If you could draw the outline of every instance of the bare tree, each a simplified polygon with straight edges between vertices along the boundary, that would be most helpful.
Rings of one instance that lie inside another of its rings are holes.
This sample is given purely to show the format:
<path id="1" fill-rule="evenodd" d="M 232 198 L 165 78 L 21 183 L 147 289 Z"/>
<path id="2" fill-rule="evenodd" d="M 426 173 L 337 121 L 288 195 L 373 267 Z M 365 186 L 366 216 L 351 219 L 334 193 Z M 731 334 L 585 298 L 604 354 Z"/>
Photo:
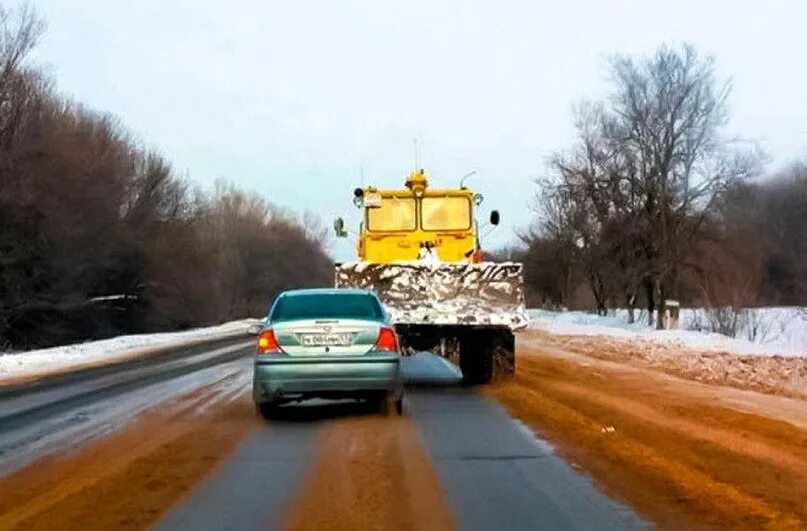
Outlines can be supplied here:
<path id="1" fill-rule="evenodd" d="M 30 52 L 34 48 L 45 29 L 45 24 L 27 2 L 14 10 L 8 10 L 0 5 L 0 68 L 0 82 L 19 70 Z"/>
<path id="2" fill-rule="evenodd" d="M 558 153 L 550 161 L 550 177 L 542 182 L 539 200 L 544 236 L 573 243 L 575 265 L 587 280 L 600 314 L 611 305 L 624 304 L 632 311 L 639 298 L 641 285 L 651 325 L 655 314 L 664 315 L 666 298 L 681 298 L 681 277 L 708 217 L 715 211 L 716 202 L 732 182 L 744 179 L 755 169 L 756 157 L 742 152 L 722 134 L 728 118 L 726 105 L 730 84 L 716 80 L 713 58 L 701 58 L 690 45 L 678 49 L 662 46 L 652 58 L 637 60 L 619 55 L 610 62 L 614 90 L 609 99 L 601 103 L 584 103 L 575 110 L 576 143 L 569 151 Z"/>
<path id="3" fill-rule="evenodd" d="M 562 209 L 562 218 L 556 213 L 548 219 L 564 219 L 574 245 L 576 261 L 587 279 L 599 313 L 604 314 L 609 303 L 614 304 L 615 298 L 632 308 L 636 298 L 636 291 L 641 268 L 635 252 L 631 252 L 627 243 L 635 244 L 635 222 L 640 205 L 635 178 L 635 162 L 629 151 L 622 149 L 622 145 L 611 137 L 612 123 L 601 104 L 582 104 L 576 111 L 577 144 L 567 153 L 556 153 L 550 163 L 552 177 L 544 183 L 544 199 L 541 204 L 545 214 Z"/>
<path id="4" fill-rule="evenodd" d="M 42 81 L 36 73 L 25 68 L 25 62 L 44 30 L 44 23 L 27 3 L 14 10 L 7 10 L 0 5 L 0 152 L 6 159 L 11 155 L 9 151 L 20 132 L 32 98 L 37 96 L 36 86 Z M 0 172 L 4 169 L 0 166 Z"/>
<path id="5" fill-rule="evenodd" d="M 754 157 L 737 154 L 721 134 L 728 118 L 726 103 L 731 84 L 716 80 L 713 58 L 701 58 L 692 46 L 685 45 L 680 51 L 663 45 L 653 58 L 638 62 L 628 57 L 618 57 L 612 60 L 612 74 L 616 89 L 610 101 L 614 133 L 624 149 L 631 153 L 637 164 L 636 179 L 641 191 L 649 233 L 649 244 L 645 252 L 650 274 L 646 279 L 648 300 L 655 301 L 659 316 L 664 313 L 665 300 L 669 297 L 679 297 L 679 278 L 685 255 L 718 197 L 732 181 L 747 177 L 754 168 Z"/>
<path id="6" fill-rule="evenodd" d="M 11 11 L 0 8 L 0 344 L 20 347 L 52 344 L 122 333 L 193 326 L 262 313 L 279 290 L 306 285 L 326 285 L 332 281 L 332 264 L 323 249 L 325 229 L 315 217 L 283 212 L 259 197 L 225 185 L 209 196 L 175 175 L 169 163 L 157 153 L 144 150 L 115 119 L 58 96 L 49 79 L 27 59 L 45 25 L 28 6 Z M 104 308 L 105 300 L 121 301 Z"/>

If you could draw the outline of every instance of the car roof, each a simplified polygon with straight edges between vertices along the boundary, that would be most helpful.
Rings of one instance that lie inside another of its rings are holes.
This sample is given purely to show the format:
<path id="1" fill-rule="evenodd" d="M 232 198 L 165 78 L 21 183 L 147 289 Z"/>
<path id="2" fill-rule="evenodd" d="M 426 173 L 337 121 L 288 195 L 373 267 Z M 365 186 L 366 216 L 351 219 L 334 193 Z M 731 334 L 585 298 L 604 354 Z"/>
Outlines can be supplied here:
<path id="1" fill-rule="evenodd" d="M 369 295 L 375 296 L 374 292 L 370 290 L 350 288 L 317 288 L 313 289 L 298 289 L 286 291 L 280 294 L 280 297 L 290 297 L 310 295 L 339 295 L 346 294 Z"/>

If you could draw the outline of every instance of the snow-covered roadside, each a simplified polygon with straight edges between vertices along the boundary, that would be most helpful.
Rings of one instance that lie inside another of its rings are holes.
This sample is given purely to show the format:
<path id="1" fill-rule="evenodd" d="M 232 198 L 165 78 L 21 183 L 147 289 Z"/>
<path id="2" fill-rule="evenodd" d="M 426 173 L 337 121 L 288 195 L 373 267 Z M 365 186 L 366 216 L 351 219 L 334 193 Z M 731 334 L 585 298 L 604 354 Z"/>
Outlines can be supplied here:
<path id="1" fill-rule="evenodd" d="M 578 311 L 558 312 L 536 309 L 528 310 L 531 320 L 530 328 L 561 336 L 604 336 L 617 339 L 646 341 L 667 346 L 680 347 L 701 351 L 748 355 L 773 355 L 807 357 L 807 312 L 802 308 L 763 308 L 751 310 L 754 322 L 763 330 L 754 342 L 742 337 L 734 338 L 719 334 L 685 329 L 694 328 L 702 311 L 687 309 L 681 311 L 682 330 L 656 330 L 643 323 L 628 324 L 626 310 L 605 317 Z"/>
<path id="2" fill-rule="evenodd" d="M 11 353 L 0 353 L 0 384 L 21 381 L 54 373 L 66 372 L 80 368 L 117 362 L 131 358 L 150 354 L 155 350 L 203 341 L 242 335 L 246 338 L 247 330 L 250 325 L 260 323 L 260 319 L 244 319 L 215 326 L 176 332 L 122 336 L 108 339 L 31 351 Z"/>

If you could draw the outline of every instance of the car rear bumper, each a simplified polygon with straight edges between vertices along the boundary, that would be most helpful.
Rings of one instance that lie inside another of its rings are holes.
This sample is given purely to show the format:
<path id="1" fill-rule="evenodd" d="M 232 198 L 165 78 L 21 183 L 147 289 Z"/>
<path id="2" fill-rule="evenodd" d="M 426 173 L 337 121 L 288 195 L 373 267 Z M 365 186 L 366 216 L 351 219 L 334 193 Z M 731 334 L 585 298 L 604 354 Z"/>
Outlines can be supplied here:
<path id="1" fill-rule="evenodd" d="M 342 358 L 330 357 L 326 359 L 302 359 L 289 356 L 260 359 L 254 365 L 253 400 L 257 403 L 279 402 L 301 398 L 347 396 L 358 395 L 370 391 L 386 391 L 399 397 L 402 392 L 402 380 L 399 356 L 369 356 Z"/>

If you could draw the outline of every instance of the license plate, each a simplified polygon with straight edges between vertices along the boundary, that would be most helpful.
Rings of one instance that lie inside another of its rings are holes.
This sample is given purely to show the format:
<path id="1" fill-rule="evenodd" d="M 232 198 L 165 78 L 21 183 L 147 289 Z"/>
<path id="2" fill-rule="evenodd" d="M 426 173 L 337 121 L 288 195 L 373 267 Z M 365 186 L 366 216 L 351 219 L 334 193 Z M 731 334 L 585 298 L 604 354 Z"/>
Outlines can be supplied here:
<path id="1" fill-rule="evenodd" d="M 352 340 L 352 334 L 347 333 L 337 334 L 326 334 L 304 334 L 301 338 L 303 346 L 346 346 L 351 344 Z"/>

